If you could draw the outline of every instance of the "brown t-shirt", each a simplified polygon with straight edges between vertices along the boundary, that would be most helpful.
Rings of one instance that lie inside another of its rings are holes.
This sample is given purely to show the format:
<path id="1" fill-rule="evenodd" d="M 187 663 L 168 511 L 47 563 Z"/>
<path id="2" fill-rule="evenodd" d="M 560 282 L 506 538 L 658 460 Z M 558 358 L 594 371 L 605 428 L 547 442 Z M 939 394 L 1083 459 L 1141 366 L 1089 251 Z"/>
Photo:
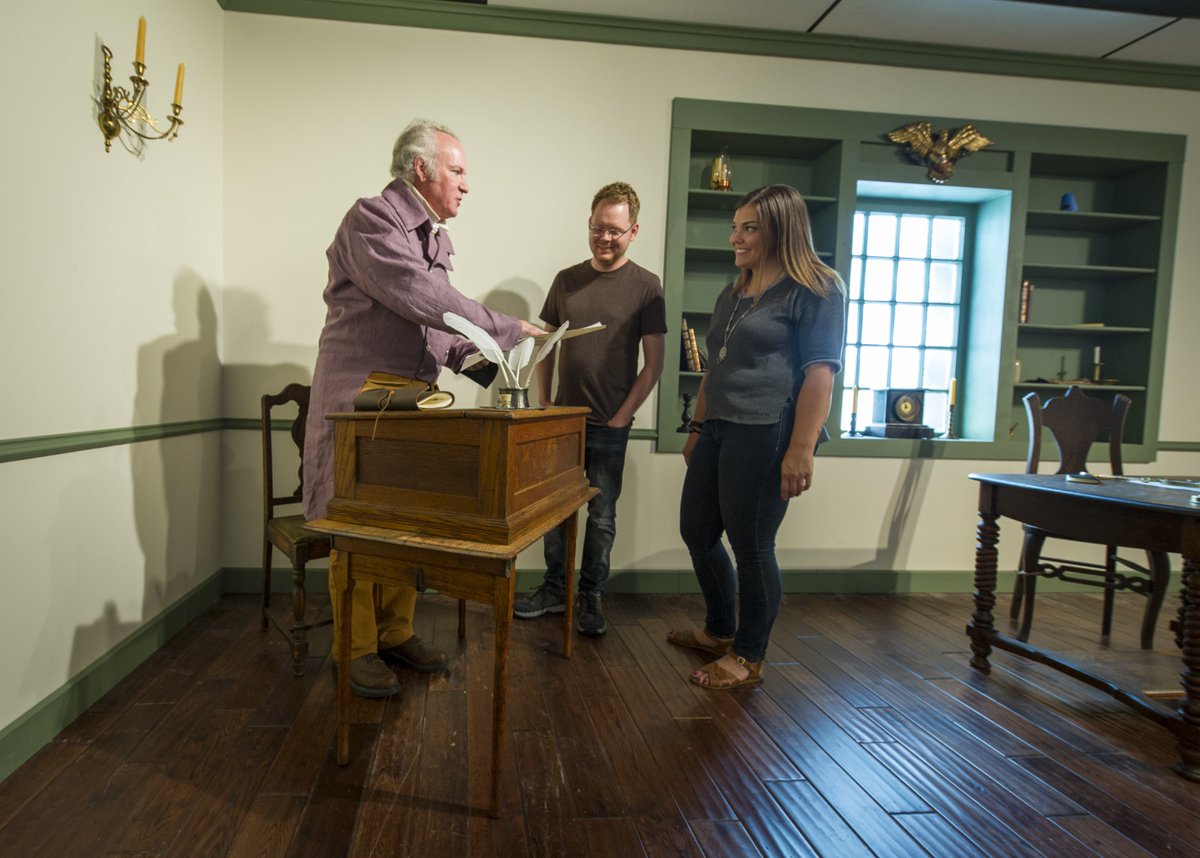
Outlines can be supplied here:
<path id="1" fill-rule="evenodd" d="M 540 314 L 541 319 L 549 325 L 560 327 L 569 320 L 571 329 L 581 328 L 598 322 L 606 326 L 605 330 L 562 341 L 559 345 L 558 387 L 554 402 L 561 406 L 585 406 L 592 409 L 588 423 L 605 425 L 620 407 L 637 377 L 641 337 L 666 333 L 665 303 L 659 278 L 630 260 L 613 272 L 600 272 L 592 268 L 590 259 L 558 272 Z"/>

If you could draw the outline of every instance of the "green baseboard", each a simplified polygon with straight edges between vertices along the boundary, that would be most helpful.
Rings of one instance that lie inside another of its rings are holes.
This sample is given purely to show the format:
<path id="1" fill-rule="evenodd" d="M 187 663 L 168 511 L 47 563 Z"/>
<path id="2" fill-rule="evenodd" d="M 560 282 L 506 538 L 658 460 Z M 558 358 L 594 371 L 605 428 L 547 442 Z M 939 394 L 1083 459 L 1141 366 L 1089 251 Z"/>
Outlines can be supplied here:
<path id="1" fill-rule="evenodd" d="M 218 573 L 211 576 L 156 617 L 150 620 L 0 732 L 0 781 L 13 772 L 142 663 L 161 648 L 167 641 L 219 600 L 223 593 L 222 575 Z"/>
<path id="2" fill-rule="evenodd" d="M 969 593 L 974 591 L 974 570 L 926 571 L 917 570 L 901 571 L 853 569 L 849 570 L 782 570 L 784 593 L 877 594 L 921 593 Z M 627 570 L 614 573 L 605 585 L 606 592 L 651 594 L 698 593 L 699 589 L 694 573 L 690 570 Z M 242 567 L 224 569 L 224 593 L 258 593 L 260 586 L 260 570 Z M 539 569 L 524 569 L 517 572 L 517 592 L 529 592 L 542 582 L 544 571 Z M 1039 582 L 1038 592 L 1088 592 L 1092 587 L 1047 579 Z M 305 589 L 310 594 L 328 594 L 327 577 L 325 569 L 316 569 L 306 576 Z M 284 594 L 291 592 L 291 571 L 287 569 L 272 569 L 271 593 Z M 1003 571 L 998 574 L 997 594 L 1011 593 L 1015 572 Z"/>

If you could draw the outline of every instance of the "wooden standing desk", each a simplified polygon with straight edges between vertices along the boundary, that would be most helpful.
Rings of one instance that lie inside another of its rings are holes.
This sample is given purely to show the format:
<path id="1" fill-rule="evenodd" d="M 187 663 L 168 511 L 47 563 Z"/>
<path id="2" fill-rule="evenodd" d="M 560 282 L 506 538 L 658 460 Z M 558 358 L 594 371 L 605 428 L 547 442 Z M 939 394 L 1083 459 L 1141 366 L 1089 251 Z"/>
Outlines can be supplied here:
<path id="1" fill-rule="evenodd" d="M 324 519 L 308 522 L 306 527 L 331 536 L 334 558 L 331 571 L 343 589 L 339 618 L 337 762 L 344 765 L 349 761 L 350 637 L 353 587 L 360 581 L 390 585 L 402 583 L 433 588 L 446 595 L 492 605 L 495 621 L 491 814 L 498 815 L 503 754 L 516 556 L 555 526 L 567 525 L 566 606 L 563 622 L 563 657 L 571 655 L 577 510 L 597 493 L 584 476 L 585 407 L 511 410 L 487 409 L 335 414 L 335 489 Z M 463 635 L 463 613 L 460 609 L 459 635 Z"/>
<path id="2" fill-rule="evenodd" d="M 970 474 L 979 484 L 974 612 L 967 628 L 973 655 L 970 665 L 985 672 L 990 669 L 988 657 L 995 647 L 1055 668 L 1106 693 L 1170 731 L 1178 738 L 1180 759 L 1175 771 L 1192 781 L 1200 781 L 1200 575 L 1195 571 L 1200 560 L 1200 503 L 1192 503 L 1190 492 L 1142 484 L 1132 480 L 1106 480 L 1097 485 L 1065 481 L 1065 475 L 1009 474 Z M 999 634 L 993 625 L 997 574 L 998 520 L 1002 515 L 1073 540 L 1182 554 L 1184 561 L 1184 579 L 1177 637 L 1182 649 L 1182 698 L 1173 714 L 1138 693 L 1122 688 L 1047 651 Z"/>

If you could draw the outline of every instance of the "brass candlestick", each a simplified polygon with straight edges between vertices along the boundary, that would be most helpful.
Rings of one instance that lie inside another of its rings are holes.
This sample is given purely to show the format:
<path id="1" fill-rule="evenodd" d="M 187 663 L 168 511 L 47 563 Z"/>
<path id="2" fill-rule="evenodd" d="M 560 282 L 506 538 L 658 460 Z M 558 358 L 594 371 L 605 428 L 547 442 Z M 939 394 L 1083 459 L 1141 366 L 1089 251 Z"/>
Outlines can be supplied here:
<path id="1" fill-rule="evenodd" d="M 120 86 L 113 87 L 111 67 L 113 52 L 105 45 L 101 45 L 104 63 L 104 85 L 100 100 L 98 123 L 104 135 L 106 152 L 111 151 L 111 141 L 120 135 L 123 129 L 144 140 L 175 139 L 184 121 L 180 118 L 184 72 L 184 64 L 179 64 L 171 115 L 166 118 L 170 126 L 160 131 L 156 120 L 148 112 L 142 104 L 149 82 L 145 77 L 146 66 L 143 60 L 145 24 L 144 19 L 139 22 L 138 55 L 133 64 L 135 74 L 129 78 L 133 86 L 132 91 Z M 146 127 L 153 132 L 145 132 Z"/>

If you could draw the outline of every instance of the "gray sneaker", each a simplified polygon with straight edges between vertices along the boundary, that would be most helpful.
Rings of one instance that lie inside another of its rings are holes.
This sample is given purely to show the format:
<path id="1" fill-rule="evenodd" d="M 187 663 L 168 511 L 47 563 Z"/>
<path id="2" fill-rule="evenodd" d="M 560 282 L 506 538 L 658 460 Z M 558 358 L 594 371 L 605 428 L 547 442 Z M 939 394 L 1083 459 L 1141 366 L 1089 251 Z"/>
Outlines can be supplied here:
<path id="1" fill-rule="evenodd" d="M 605 634 L 607 630 L 607 624 L 601 608 L 601 593 L 597 591 L 588 591 L 580 593 L 576 600 L 575 610 L 576 624 L 577 631 L 583 635 L 598 636 Z"/>
<path id="2" fill-rule="evenodd" d="M 536 618 L 547 613 L 563 613 L 565 609 L 565 599 L 563 594 L 553 591 L 544 583 L 527 596 L 521 597 L 514 600 L 513 610 L 514 616 L 524 619 Z"/>

